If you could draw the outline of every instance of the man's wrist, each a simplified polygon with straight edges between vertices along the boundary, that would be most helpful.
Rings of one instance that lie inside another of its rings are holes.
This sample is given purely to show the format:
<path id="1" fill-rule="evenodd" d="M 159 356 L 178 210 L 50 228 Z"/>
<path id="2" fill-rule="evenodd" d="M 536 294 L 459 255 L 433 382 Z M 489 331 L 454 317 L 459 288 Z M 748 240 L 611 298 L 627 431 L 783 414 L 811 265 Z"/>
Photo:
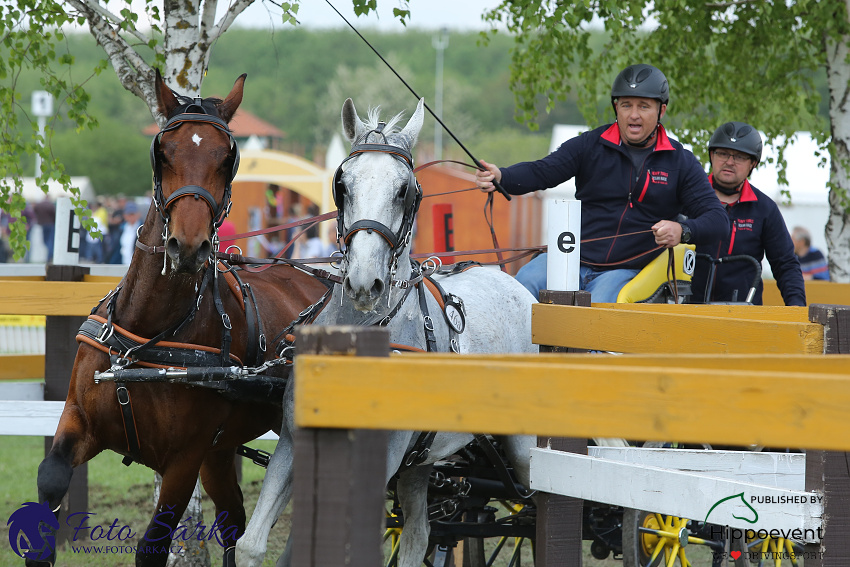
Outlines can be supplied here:
<path id="1" fill-rule="evenodd" d="M 690 243 L 692 237 L 692 233 L 690 228 L 687 224 L 683 223 L 679 223 L 682 228 L 680 243 Z"/>

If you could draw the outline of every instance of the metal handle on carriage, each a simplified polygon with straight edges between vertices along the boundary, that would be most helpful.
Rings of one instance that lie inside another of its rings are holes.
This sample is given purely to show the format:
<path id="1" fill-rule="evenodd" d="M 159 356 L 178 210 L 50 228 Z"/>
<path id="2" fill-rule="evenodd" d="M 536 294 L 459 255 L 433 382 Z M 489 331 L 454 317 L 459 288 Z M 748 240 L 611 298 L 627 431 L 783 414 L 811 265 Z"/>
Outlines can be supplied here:
<path id="1" fill-rule="evenodd" d="M 234 366 L 227 367 L 191 367 L 186 369 L 164 368 L 128 368 L 112 370 L 101 372 L 95 372 L 94 377 L 95 384 L 104 381 L 115 381 L 138 382 L 152 381 L 193 383 L 217 380 L 229 380 L 242 378 L 251 374 L 251 369 Z"/>

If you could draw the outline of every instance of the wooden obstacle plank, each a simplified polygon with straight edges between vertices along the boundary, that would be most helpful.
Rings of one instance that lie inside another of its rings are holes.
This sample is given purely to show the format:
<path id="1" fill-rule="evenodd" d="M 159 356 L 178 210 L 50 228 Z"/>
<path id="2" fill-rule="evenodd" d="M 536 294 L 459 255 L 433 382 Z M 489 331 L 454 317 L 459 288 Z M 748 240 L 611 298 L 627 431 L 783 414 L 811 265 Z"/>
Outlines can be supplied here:
<path id="1" fill-rule="evenodd" d="M 0 281 L 0 313 L 9 314 L 34 315 L 87 316 L 91 310 L 115 285 L 110 282 L 73 282 L 51 281 L 37 282 L 7 281 Z"/>
<path id="2" fill-rule="evenodd" d="M 616 367 L 599 364 L 493 363 L 458 358 L 455 362 L 439 360 L 320 357 L 303 355 L 295 358 L 296 422 L 303 427 L 371 428 L 479 432 L 577 437 L 619 437 L 716 444 L 819 448 L 841 450 L 850 449 L 850 440 L 839 425 L 850 420 L 850 375 L 790 373 L 625 366 Z"/>
<path id="3" fill-rule="evenodd" d="M 850 305 L 850 284 L 821 281 L 812 281 L 805 282 L 806 296 L 808 305 L 821 304 Z M 776 284 L 775 280 L 764 280 L 763 305 L 780 306 L 784 305 L 781 295 Z"/>
<path id="4" fill-rule="evenodd" d="M 708 518 L 710 523 L 739 529 L 766 530 L 783 530 L 787 537 L 810 542 L 820 541 L 822 534 L 823 496 L 819 494 L 775 488 L 699 474 L 613 461 L 547 449 L 531 448 L 531 489 L 570 496 L 587 500 L 703 521 Z M 732 498 L 715 507 L 720 500 L 741 494 L 752 509 L 740 498 Z"/>
<path id="5" fill-rule="evenodd" d="M 535 304 L 532 310 L 532 339 L 534 343 L 607 351 L 641 353 L 661 352 L 668 353 L 778 353 L 799 354 L 823 352 L 823 327 L 814 323 L 773 322 L 665 313 L 643 313 L 614 309 Z"/>
<path id="6" fill-rule="evenodd" d="M 64 402 L 56 401 L 8 401 L 0 400 L 0 435 L 23 435 L 52 436 L 56 431 L 62 411 L 64 407 Z"/>
<path id="7" fill-rule="evenodd" d="M 651 312 L 720 317 L 765 321 L 809 322 L 807 307 L 801 307 L 737 305 L 656 304 L 644 303 L 595 303 L 591 305 L 596 308 L 614 309 L 645 313 Z"/>
<path id="8" fill-rule="evenodd" d="M 44 378 L 45 365 L 45 356 L 42 354 L 0 354 L 0 380 L 17 380 L 37 378 Z"/>
<path id="9" fill-rule="evenodd" d="M 819 356 L 778 354 L 731 354 L 720 356 L 709 354 L 636 354 L 614 355 L 606 353 L 582 354 L 517 354 L 495 355 L 462 355 L 439 353 L 423 354 L 407 353 L 393 355 L 392 358 L 403 358 L 411 360 L 438 360 L 450 362 L 460 359 L 470 361 L 477 361 L 482 364 L 505 362 L 549 364 L 586 364 L 606 366 L 630 366 L 674 368 L 692 368 L 765 372 L 805 372 L 827 374 L 847 374 L 850 369 L 850 355 Z"/>
<path id="10" fill-rule="evenodd" d="M 593 446 L 588 448 L 588 456 L 638 465 L 657 467 L 666 469 L 697 472 L 715 477 L 789 490 L 805 491 L 805 453 L 781 453 L 777 452 L 712 450 L 665 448 L 621 447 L 605 447 Z"/>
<path id="11" fill-rule="evenodd" d="M 120 277 L 108 275 L 95 275 L 87 274 L 83 276 L 83 282 L 98 282 L 111 283 L 113 287 L 117 286 L 120 282 L 122 278 Z"/>

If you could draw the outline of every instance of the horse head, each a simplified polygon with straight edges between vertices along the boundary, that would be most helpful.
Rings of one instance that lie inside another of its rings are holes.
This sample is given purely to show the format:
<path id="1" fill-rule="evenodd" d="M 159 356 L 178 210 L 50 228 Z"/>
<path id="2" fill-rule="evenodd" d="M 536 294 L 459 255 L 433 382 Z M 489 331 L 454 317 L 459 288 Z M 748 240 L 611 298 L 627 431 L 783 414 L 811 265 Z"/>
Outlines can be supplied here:
<path id="1" fill-rule="evenodd" d="M 157 69 L 156 78 L 156 93 L 160 112 L 169 120 L 151 144 L 151 162 L 154 173 L 154 201 L 163 221 L 163 241 L 174 273 L 197 273 L 215 252 L 214 242 L 217 229 L 228 213 L 230 205 L 231 183 L 236 174 L 239 161 L 239 151 L 228 125 L 242 100 L 245 75 L 238 77 L 230 93 L 223 101 L 215 98 L 194 99 L 176 94 L 168 88 Z"/>
<path id="2" fill-rule="evenodd" d="M 342 109 L 342 123 L 345 136 L 352 144 L 351 152 L 338 169 L 334 178 L 334 197 L 339 213 L 339 231 L 345 245 L 343 266 L 344 290 L 356 309 L 364 312 L 373 311 L 383 296 L 388 294 L 392 280 L 398 270 L 404 273 L 409 267 L 406 256 L 409 254 L 412 224 L 421 199 L 421 191 L 413 173 L 412 149 L 415 144 L 424 119 L 423 100 L 419 101 L 416 110 L 404 128 L 399 131 L 397 127 L 402 115 L 398 114 L 385 123 L 378 120 L 378 109 L 370 109 L 366 123 L 360 119 L 351 99 L 346 99 Z"/>

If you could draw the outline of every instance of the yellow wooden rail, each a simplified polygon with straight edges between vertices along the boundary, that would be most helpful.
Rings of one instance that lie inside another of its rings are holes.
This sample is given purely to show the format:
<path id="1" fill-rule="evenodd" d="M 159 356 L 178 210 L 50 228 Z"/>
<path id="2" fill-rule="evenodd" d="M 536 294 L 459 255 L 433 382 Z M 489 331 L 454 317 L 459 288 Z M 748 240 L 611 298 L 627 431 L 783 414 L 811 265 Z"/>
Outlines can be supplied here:
<path id="1" fill-rule="evenodd" d="M 610 355 L 606 353 L 536 354 L 462 355 L 442 353 L 406 353 L 390 355 L 394 358 L 403 358 L 412 362 L 417 360 L 454 362 L 460 358 L 464 360 L 479 360 L 484 363 L 489 362 L 533 363 L 558 365 L 567 362 L 571 364 L 602 364 L 609 366 L 694 368 L 704 370 L 729 370 L 763 372 L 775 371 L 781 372 L 837 374 L 841 375 L 850 374 L 850 355 L 837 355 L 821 356 L 777 354 L 730 354 L 719 356 L 712 354 L 648 354 Z"/>
<path id="2" fill-rule="evenodd" d="M 0 381 L 5 380 L 17 380 L 39 378 L 43 378 L 45 373 L 45 356 L 42 354 L 0 354 Z"/>
<path id="3" fill-rule="evenodd" d="M 608 356 L 598 355 L 594 364 L 588 356 L 579 360 L 564 354 L 561 362 L 502 361 L 497 357 L 479 358 L 431 359 L 399 357 L 391 359 L 303 355 L 295 358 L 295 420 L 302 427 L 361 428 L 480 432 L 576 437 L 621 437 L 626 430 L 628 438 L 741 445 L 751 444 L 850 451 L 850 439 L 841 425 L 850 421 L 850 366 L 847 373 L 781 372 L 783 360 L 760 371 L 706 369 L 677 366 L 676 356 L 666 356 L 667 366 L 608 365 Z M 804 363 L 813 364 L 816 357 L 805 357 Z"/>
<path id="4" fill-rule="evenodd" d="M 41 281 L 0 280 L 0 313 L 11 315 L 60 315 L 65 316 L 88 315 L 93 307 L 117 284 L 117 279 L 110 277 L 108 281 L 85 281 L 81 282 Z"/>
<path id="5" fill-rule="evenodd" d="M 639 303 L 593 303 L 592 306 L 600 308 L 626 310 L 631 312 L 652 313 L 665 313 L 721 317 L 730 317 L 742 319 L 770 321 L 800 322 L 809 323 L 808 307 L 803 307 L 735 305 L 663 304 Z"/>
<path id="6" fill-rule="evenodd" d="M 815 304 L 823 304 L 850 305 L 850 284 L 819 281 L 805 281 L 807 303 L 810 305 Z M 775 280 L 764 280 L 763 303 L 767 305 L 780 306 L 784 305 L 781 295 L 777 287 Z"/>
<path id="7" fill-rule="evenodd" d="M 702 316 L 691 314 L 648 312 L 626 309 L 614 309 L 537 304 L 532 307 L 532 341 L 538 344 L 607 351 L 639 353 L 753 353 L 819 354 L 823 352 L 823 325 L 804 322 L 763 321 L 733 317 Z"/>

